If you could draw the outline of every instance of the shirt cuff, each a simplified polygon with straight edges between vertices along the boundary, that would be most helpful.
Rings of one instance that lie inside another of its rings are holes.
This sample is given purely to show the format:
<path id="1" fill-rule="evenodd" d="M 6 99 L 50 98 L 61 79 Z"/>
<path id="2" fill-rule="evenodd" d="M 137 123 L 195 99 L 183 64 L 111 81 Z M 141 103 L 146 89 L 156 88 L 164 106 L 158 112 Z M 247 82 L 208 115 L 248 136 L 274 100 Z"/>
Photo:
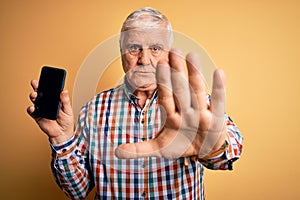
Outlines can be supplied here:
<path id="1" fill-rule="evenodd" d="M 205 159 L 201 159 L 209 163 L 217 163 L 225 159 L 225 161 L 226 161 L 220 169 L 224 169 L 233 170 L 233 162 L 238 159 L 234 153 L 231 141 L 229 136 L 228 134 L 227 138 L 221 148 L 224 151 L 219 150 L 220 153 L 216 155 L 215 153 L 212 157 L 212 155 Z"/>
<path id="2" fill-rule="evenodd" d="M 54 145 L 50 143 L 51 148 L 53 152 L 54 153 L 59 157 L 65 156 L 66 155 L 73 151 L 76 146 L 76 139 L 74 134 L 71 138 L 63 143 L 56 145 Z"/>

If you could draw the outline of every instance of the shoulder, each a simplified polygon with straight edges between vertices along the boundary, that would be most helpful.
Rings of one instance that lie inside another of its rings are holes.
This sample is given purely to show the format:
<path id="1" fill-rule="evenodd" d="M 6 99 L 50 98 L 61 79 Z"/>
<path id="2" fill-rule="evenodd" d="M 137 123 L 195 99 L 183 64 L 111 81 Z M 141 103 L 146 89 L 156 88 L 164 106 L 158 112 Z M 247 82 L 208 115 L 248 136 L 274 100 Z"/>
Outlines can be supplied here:
<path id="1" fill-rule="evenodd" d="M 122 84 L 123 85 L 119 85 L 113 88 L 106 90 L 103 91 L 95 95 L 94 98 L 90 101 L 96 101 L 100 99 L 112 98 L 112 96 L 122 94 L 124 93 L 124 85 Z"/>
<path id="2" fill-rule="evenodd" d="M 94 96 L 85 106 L 92 106 L 107 102 L 108 101 L 109 101 L 116 98 L 118 96 L 123 96 L 124 92 L 124 90 L 125 86 L 122 84 L 107 90 L 102 91 Z"/>
<path id="3" fill-rule="evenodd" d="M 122 96 L 124 92 L 124 85 L 117 85 L 119 86 L 102 91 L 101 92 L 96 94 L 93 98 L 84 105 L 81 108 L 80 113 L 86 113 L 86 114 L 90 111 L 96 109 L 102 104 L 106 104 L 115 99 L 116 96 Z"/>

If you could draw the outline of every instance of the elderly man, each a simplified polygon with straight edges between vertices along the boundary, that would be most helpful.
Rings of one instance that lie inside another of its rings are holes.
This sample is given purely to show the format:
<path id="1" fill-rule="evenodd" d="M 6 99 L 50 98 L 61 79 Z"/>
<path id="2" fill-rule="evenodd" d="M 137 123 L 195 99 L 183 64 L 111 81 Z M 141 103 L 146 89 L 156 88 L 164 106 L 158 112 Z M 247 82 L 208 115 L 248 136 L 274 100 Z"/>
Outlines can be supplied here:
<path id="1" fill-rule="evenodd" d="M 240 157 L 242 146 L 242 137 L 232 121 L 224 112 L 225 90 L 225 76 L 222 70 L 217 69 L 214 73 L 212 95 L 207 94 L 204 81 L 199 69 L 199 60 L 196 54 L 191 53 L 186 56 L 186 63 L 188 74 L 188 82 L 185 77 L 184 62 L 179 49 L 171 49 L 172 39 L 172 28 L 166 17 L 156 10 L 148 7 L 137 10 L 129 15 L 123 24 L 120 40 L 120 48 L 123 68 L 126 73 L 123 84 L 98 94 L 81 109 L 75 131 L 73 131 L 73 115 L 67 90 L 61 93 L 61 107 L 57 120 L 49 120 L 33 116 L 34 106 L 28 107 L 28 112 L 36 121 L 40 127 L 48 136 L 53 152 L 52 169 L 58 184 L 68 197 L 75 199 L 84 199 L 94 186 L 96 189 L 95 199 L 204 199 L 203 176 L 204 166 L 211 169 L 232 169 L 232 162 Z M 34 104 L 37 94 L 38 82 L 34 79 L 31 83 L 34 90 L 29 96 Z"/>

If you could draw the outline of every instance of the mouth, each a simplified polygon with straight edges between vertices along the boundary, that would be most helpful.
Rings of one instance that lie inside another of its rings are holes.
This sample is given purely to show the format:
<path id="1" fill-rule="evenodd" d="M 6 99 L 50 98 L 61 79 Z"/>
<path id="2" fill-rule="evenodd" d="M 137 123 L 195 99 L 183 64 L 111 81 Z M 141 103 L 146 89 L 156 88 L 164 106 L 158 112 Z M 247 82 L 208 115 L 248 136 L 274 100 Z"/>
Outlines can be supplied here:
<path id="1" fill-rule="evenodd" d="M 133 73 L 146 74 L 155 74 L 155 72 L 141 71 L 136 71 Z"/>
<path id="2" fill-rule="evenodd" d="M 133 71 L 136 73 L 146 73 L 144 74 L 149 73 L 156 73 L 156 71 L 155 67 L 154 67 L 151 65 L 138 65 Z"/>

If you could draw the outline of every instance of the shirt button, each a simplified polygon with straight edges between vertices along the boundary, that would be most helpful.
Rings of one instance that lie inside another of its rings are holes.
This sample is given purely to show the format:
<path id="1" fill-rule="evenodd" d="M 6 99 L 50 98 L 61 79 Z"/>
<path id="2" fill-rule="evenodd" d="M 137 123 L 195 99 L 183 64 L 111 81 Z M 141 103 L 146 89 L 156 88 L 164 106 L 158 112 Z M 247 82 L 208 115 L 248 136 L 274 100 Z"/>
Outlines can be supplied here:
<path id="1" fill-rule="evenodd" d="M 141 122 L 143 125 L 144 121 L 144 120 L 142 120 Z"/>
<path id="2" fill-rule="evenodd" d="M 143 197 L 147 196 L 146 195 L 146 192 L 145 191 L 140 195 Z"/>

